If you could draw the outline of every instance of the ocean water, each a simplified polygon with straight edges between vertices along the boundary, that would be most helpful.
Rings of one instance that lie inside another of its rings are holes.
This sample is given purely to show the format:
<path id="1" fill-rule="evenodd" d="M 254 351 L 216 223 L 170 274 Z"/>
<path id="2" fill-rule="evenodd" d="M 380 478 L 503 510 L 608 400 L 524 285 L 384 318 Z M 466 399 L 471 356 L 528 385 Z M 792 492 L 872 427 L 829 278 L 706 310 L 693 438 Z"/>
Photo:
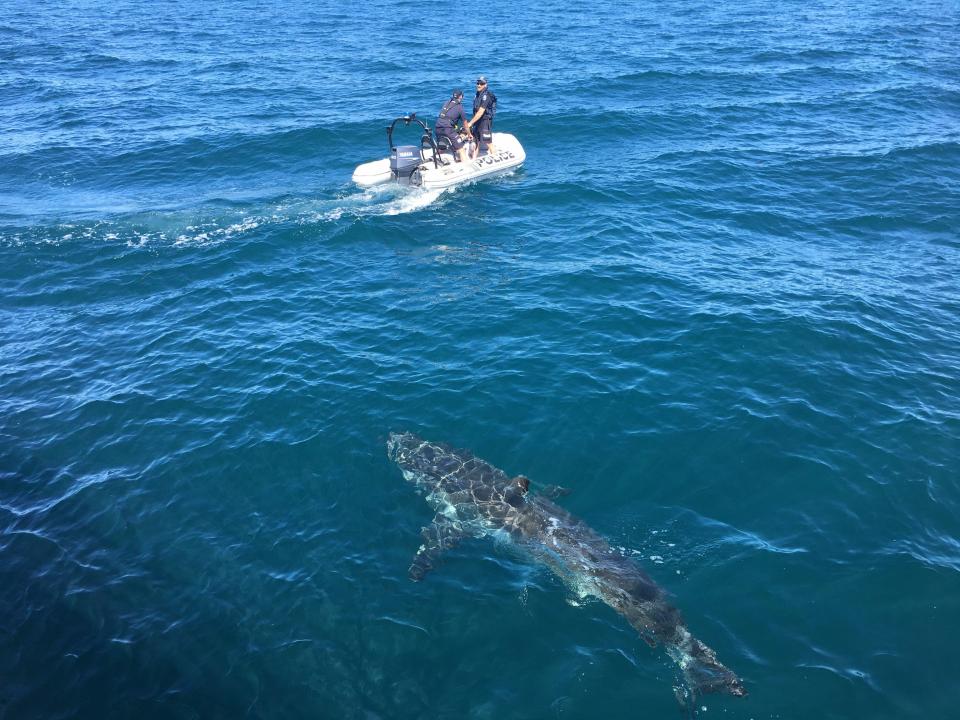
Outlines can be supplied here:
<path id="1" fill-rule="evenodd" d="M 562 502 L 668 589 L 691 629 L 745 680 L 749 698 L 701 697 L 695 713 L 726 718 L 949 718 L 960 712 L 960 291 L 960 10 L 956 2 L 793 2 L 524 3 L 306 2 L 3 2 L 0 44 L 0 718 L 679 718 L 675 667 L 602 603 L 578 601 L 545 570 L 492 543 L 466 542 L 421 584 L 405 576 L 431 512 L 385 456 L 387 433 L 402 429 L 471 450 L 507 472 L 573 489 Z M 475 74 L 486 73 L 500 102 L 495 129 L 516 134 L 528 153 L 526 166 L 510 175 L 445 192 L 356 189 L 349 180 L 354 165 L 386 155 L 385 125 L 411 110 L 430 120 L 455 85 L 470 91 Z"/>

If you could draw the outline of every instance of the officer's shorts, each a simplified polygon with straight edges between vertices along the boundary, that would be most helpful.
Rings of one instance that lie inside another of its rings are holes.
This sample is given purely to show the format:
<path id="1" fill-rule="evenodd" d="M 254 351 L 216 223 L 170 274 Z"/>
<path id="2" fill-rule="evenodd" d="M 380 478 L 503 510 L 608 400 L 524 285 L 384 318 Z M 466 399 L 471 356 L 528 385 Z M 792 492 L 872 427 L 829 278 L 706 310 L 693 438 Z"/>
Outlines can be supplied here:
<path id="1" fill-rule="evenodd" d="M 453 128 L 438 128 L 435 130 L 438 140 L 441 137 L 446 137 L 455 151 L 461 149 L 465 143 L 458 135 Z"/>
<path id="2" fill-rule="evenodd" d="M 481 150 L 486 150 L 488 145 L 492 143 L 492 122 L 482 118 L 477 125 L 473 126 L 471 130 L 474 137 L 477 141 Z"/>

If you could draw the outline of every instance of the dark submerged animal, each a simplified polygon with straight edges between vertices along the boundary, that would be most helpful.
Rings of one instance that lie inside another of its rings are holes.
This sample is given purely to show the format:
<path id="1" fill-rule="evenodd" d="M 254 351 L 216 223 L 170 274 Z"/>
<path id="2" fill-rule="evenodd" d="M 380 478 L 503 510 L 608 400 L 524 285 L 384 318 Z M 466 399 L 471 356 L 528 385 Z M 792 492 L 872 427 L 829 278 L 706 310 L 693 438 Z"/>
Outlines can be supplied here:
<path id="1" fill-rule="evenodd" d="M 567 494 L 562 488 L 546 487 L 541 495 L 529 492 L 529 480 L 523 476 L 512 477 L 469 452 L 426 441 L 411 433 L 391 433 L 387 444 L 389 457 L 399 465 L 405 478 L 414 484 L 436 511 L 432 524 L 422 530 L 423 541 L 409 570 L 410 578 L 419 582 L 433 567 L 443 551 L 455 546 L 463 537 L 506 536 L 532 558 L 546 565 L 580 595 L 597 597 L 625 618 L 652 647 L 661 642 L 682 671 L 691 694 L 725 692 L 735 696 L 747 695 L 741 679 L 716 659 L 715 652 L 690 634 L 679 612 L 669 601 L 665 592 L 637 564 L 615 552 L 599 534 L 545 496 Z"/>

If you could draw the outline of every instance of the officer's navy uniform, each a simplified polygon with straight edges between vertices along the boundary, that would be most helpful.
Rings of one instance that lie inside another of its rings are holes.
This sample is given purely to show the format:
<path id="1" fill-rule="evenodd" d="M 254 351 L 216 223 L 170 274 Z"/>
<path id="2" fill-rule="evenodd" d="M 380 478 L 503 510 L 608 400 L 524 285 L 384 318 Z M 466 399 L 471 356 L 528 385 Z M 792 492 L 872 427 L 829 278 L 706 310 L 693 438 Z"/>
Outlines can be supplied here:
<path id="1" fill-rule="evenodd" d="M 481 106 L 486 110 L 483 115 L 471 129 L 472 133 L 477 140 L 481 152 L 486 152 L 489 144 L 492 143 L 492 125 L 496 110 L 496 96 L 486 87 L 476 93 L 473 104 L 474 116 Z"/>
<path id="2" fill-rule="evenodd" d="M 464 142 L 459 137 L 455 129 L 458 120 L 465 128 L 467 120 L 463 112 L 462 101 L 455 99 L 450 99 L 442 107 L 435 125 L 435 131 L 438 140 L 442 137 L 448 138 L 455 152 L 464 146 Z"/>

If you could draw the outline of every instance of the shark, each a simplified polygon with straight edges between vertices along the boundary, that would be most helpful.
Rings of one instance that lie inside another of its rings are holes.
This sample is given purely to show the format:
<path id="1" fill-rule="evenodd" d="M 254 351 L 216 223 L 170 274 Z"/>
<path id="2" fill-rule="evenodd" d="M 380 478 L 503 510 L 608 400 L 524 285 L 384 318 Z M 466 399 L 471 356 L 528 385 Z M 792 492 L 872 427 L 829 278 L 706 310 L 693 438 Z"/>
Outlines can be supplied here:
<path id="1" fill-rule="evenodd" d="M 410 580 L 421 581 L 438 564 L 444 552 L 456 547 L 463 539 L 490 537 L 515 545 L 524 555 L 548 568 L 581 598 L 598 598 L 626 620 L 652 648 L 661 645 L 681 669 L 688 692 L 676 695 L 683 705 L 705 693 L 726 693 L 740 698 L 748 694 L 741 679 L 717 659 L 715 651 L 693 636 L 667 594 L 635 561 L 612 548 L 600 534 L 553 501 L 569 491 L 551 484 L 531 490 L 529 479 L 522 475 L 512 476 L 469 452 L 438 442 L 428 442 L 412 432 L 391 432 L 387 441 L 388 457 L 398 465 L 404 478 L 418 489 L 435 512 L 432 522 L 422 529 L 422 542 L 408 570 Z"/>

